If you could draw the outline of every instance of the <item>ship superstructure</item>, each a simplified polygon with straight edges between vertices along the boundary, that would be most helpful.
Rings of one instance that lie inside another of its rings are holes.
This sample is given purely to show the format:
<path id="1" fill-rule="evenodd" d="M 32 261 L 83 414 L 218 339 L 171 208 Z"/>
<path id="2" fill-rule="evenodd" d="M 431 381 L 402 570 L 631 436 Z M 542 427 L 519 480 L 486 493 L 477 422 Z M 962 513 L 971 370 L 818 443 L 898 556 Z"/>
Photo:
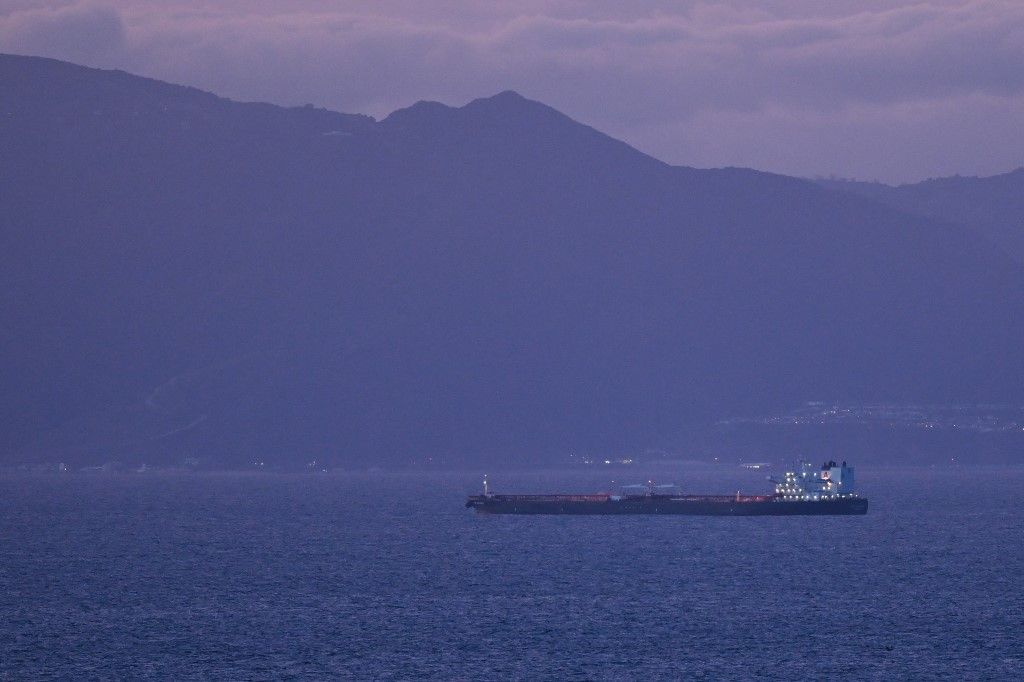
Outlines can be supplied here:
<path id="1" fill-rule="evenodd" d="M 810 462 L 800 461 L 793 471 L 785 472 L 781 481 L 771 479 L 775 486 L 775 497 L 784 501 L 816 501 L 832 499 L 842 499 L 856 497 L 854 490 L 854 469 L 844 461 L 839 466 L 835 461 L 831 460 L 824 463 L 819 471 Z"/>

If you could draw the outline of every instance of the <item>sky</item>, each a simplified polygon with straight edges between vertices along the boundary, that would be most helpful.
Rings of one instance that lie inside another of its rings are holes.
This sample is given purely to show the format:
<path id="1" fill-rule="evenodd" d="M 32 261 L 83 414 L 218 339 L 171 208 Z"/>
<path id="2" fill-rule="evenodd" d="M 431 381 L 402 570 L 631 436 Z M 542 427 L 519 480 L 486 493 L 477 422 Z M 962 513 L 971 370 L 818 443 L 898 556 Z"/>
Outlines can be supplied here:
<path id="1" fill-rule="evenodd" d="M 0 52 L 40 55 L 192 85 L 235 99 L 315 105 L 378 117 L 426 98 L 455 105 L 510 89 L 543 102 L 667 162 L 702 167 L 743 166 L 800 176 L 835 176 L 898 183 L 949 175 L 992 175 L 1024 165 L 1024 4 L 1021 0 L 933 0 L 925 2 L 799 0 L 698 2 L 651 0 L 576 0 L 480 2 L 393 0 L 330 2 L 322 0 L 122 1 L 0 0 Z"/>

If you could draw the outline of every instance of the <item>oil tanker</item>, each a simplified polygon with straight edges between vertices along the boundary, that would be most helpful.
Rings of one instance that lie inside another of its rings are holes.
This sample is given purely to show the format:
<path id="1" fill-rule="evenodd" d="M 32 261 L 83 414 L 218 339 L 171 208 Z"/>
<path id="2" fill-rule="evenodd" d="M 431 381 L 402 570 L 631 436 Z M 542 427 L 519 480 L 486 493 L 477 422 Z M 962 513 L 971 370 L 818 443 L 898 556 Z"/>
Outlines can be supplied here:
<path id="1" fill-rule="evenodd" d="M 469 496 L 465 506 L 485 514 L 547 514 L 570 515 L 660 514 L 716 516 L 851 515 L 867 514 L 868 500 L 854 492 L 854 469 L 843 462 L 826 461 L 820 469 L 807 462 L 800 462 L 794 470 L 785 472 L 781 480 L 770 479 L 775 486 L 774 493 L 766 495 L 713 495 L 685 494 L 675 486 L 638 485 L 627 486 L 618 494 L 605 493 L 585 494 L 497 494 L 490 492 L 485 477 L 483 494 Z"/>

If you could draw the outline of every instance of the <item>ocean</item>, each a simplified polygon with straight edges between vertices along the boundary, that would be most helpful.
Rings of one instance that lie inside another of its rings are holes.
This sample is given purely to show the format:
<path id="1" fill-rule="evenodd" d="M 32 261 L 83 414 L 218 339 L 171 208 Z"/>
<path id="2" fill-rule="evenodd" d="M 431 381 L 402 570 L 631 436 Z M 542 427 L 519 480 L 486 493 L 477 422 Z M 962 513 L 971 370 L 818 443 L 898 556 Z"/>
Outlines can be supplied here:
<path id="1" fill-rule="evenodd" d="M 1024 679 L 1023 507 L 1024 468 L 857 468 L 858 487 L 872 502 L 865 517 L 490 517 L 463 509 L 465 494 L 479 491 L 480 474 L 132 474 L 0 475 L 0 679 L 436 679 L 611 680 L 634 679 Z M 634 479 L 640 474 L 591 468 L 557 473 L 492 475 L 496 491 L 602 490 Z M 681 465 L 656 477 L 695 492 L 766 492 L 763 472 Z"/>

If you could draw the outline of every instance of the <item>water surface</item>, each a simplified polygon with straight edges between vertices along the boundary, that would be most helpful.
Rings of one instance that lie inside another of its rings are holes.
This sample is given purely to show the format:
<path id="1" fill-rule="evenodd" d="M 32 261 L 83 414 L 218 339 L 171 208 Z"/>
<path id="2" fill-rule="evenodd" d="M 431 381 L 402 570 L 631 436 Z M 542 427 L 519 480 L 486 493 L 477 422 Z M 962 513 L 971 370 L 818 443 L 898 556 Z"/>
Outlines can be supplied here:
<path id="1" fill-rule="evenodd" d="M 798 518 L 600 517 L 487 517 L 463 510 L 464 495 L 478 488 L 477 474 L 453 475 L 3 475 L 0 483 L 0 679 L 53 677 L 100 678 L 474 678 L 565 679 L 799 677 L 1021 679 L 1024 675 L 1024 602 L 1019 585 L 1024 565 L 1021 469 L 871 471 L 858 468 L 859 485 L 872 501 L 867 517 Z M 765 491 L 763 475 L 722 468 L 687 472 L 681 482 L 691 491 Z M 603 489 L 614 474 L 497 477 L 499 490 Z"/>

